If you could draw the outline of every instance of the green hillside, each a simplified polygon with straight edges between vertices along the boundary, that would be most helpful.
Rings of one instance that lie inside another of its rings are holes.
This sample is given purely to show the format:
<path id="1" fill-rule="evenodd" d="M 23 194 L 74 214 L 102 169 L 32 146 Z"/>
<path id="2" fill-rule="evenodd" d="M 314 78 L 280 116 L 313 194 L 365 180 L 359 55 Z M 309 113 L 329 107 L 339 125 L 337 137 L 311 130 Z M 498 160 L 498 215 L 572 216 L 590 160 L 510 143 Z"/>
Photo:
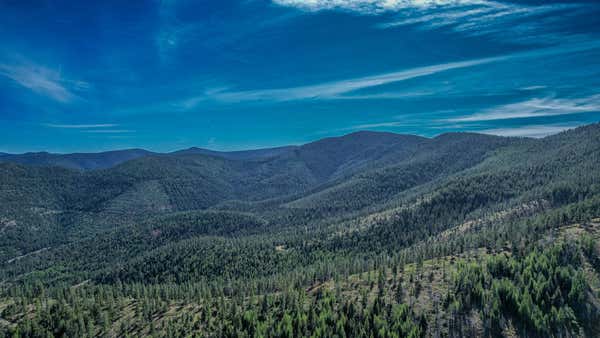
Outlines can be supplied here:
<path id="1" fill-rule="evenodd" d="M 36 337 L 216 336 L 237 337 L 454 337 L 467 336 L 542 337 L 599 336 L 600 305 L 600 125 L 593 124 L 540 139 L 509 138 L 467 133 L 452 133 L 430 138 L 383 133 L 361 132 L 299 146 L 229 154 L 193 149 L 167 154 L 151 154 L 102 169 L 83 171 L 44 165 L 0 163 L 0 335 Z"/>

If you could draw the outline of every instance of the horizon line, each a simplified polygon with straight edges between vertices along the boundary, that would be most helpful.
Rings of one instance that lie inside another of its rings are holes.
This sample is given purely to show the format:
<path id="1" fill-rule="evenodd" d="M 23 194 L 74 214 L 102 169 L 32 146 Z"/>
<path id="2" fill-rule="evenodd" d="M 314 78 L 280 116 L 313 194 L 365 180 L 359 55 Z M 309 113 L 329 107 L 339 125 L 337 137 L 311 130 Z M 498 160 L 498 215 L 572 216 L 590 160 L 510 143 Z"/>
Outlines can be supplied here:
<path id="1" fill-rule="evenodd" d="M 342 134 L 314 139 L 306 142 L 290 143 L 278 145 L 253 147 L 225 150 L 213 149 L 201 146 L 192 146 L 165 151 L 161 151 L 151 150 L 143 147 L 119 148 L 95 151 L 84 151 L 64 152 L 48 150 L 34 150 L 23 152 L 13 152 L 0 150 L 0 156 L 15 156 L 37 154 L 59 155 L 92 154 L 99 154 L 124 151 L 143 151 L 158 155 L 166 155 L 188 150 L 195 149 L 219 153 L 230 153 L 267 150 L 291 147 L 299 147 L 324 140 L 345 137 L 350 135 L 363 133 L 390 134 L 406 136 L 420 137 L 426 139 L 434 139 L 446 134 L 474 134 L 499 137 L 527 139 L 543 139 L 566 131 L 588 126 L 600 124 L 600 121 L 591 123 L 574 125 L 548 125 L 526 126 L 527 129 L 540 130 L 547 128 L 548 133 L 542 134 L 533 133 L 532 136 L 523 136 L 513 132 L 525 127 L 487 129 L 471 131 L 472 130 L 452 131 L 444 132 L 430 136 L 381 130 L 364 129 Z"/>

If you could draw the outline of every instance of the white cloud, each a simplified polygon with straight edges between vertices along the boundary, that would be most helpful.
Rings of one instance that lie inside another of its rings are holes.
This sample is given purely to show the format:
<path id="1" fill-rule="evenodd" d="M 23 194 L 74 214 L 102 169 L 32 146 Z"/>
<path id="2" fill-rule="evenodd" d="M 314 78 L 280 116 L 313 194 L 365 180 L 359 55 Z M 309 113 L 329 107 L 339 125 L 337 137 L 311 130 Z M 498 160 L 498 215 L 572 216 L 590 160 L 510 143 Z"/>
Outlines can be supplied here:
<path id="1" fill-rule="evenodd" d="M 450 121 L 461 122 L 470 122 L 500 120 L 521 118 L 551 116 L 573 114 L 589 112 L 600 111 L 600 94 L 590 96 L 581 98 L 535 98 L 520 102 L 495 107 L 476 114 L 455 118 L 449 119 Z"/>
<path id="2" fill-rule="evenodd" d="M 564 20 L 565 15 L 575 13 L 584 6 L 580 4 L 555 4 L 532 6 L 512 4 L 501 4 L 497 3 L 487 7 L 490 11 L 481 15 L 475 15 L 453 21 L 449 19 L 448 24 L 452 30 L 458 32 L 472 36 L 493 36 L 505 40 L 516 42 L 521 42 L 552 43 L 563 42 L 565 36 L 563 32 L 553 31 L 557 21 Z"/>
<path id="3" fill-rule="evenodd" d="M 135 133 L 135 130 L 127 129 L 114 129 L 120 125 L 114 124 L 105 123 L 103 124 L 44 124 L 42 125 L 50 128 L 69 129 L 76 130 L 81 133 L 100 134 L 122 134 Z"/>
<path id="4" fill-rule="evenodd" d="M 237 91 L 230 90 L 235 86 L 223 86 L 206 90 L 198 95 L 160 105 L 154 105 L 137 111 L 151 109 L 186 111 L 196 108 L 199 104 L 208 100 L 214 100 L 228 102 L 253 101 L 263 101 L 280 102 L 307 99 L 394 99 L 416 97 L 437 94 L 435 90 L 415 90 L 403 92 L 385 92 L 362 94 L 354 92 L 359 90 L 431 75 L 451 70 L 471 67 L 493 63 L 514 60 L 522 60 L 592 50 L 600 48 L 600 41 L 588 41 L 581 43 L 577 43 L 533 50 L 500 56 L 462 61 L 439 64 L 374 75 L 294 87 L 261 89 Z"/>
<path id="5" fill-rule="evenodd" d="M 342 131 L 347 130 L 356 130 L 371 129 L 375 128 L 394 127 L 398 127 L 406 125 L 406 124 L 400 121 L 390 121 L 388 122 L 373 123 L 365 124 L 361 124 L 355 125 L 348 127 L 339 129 L 337 129 Z"/>
<path id="6" fill-rule="evenodd" d="M 546 89 L 547 87 L 548 86 L 540 85 L 531 85 L 533 86 L 528 86 L 519 88 L 519 90 L 526 91 L 532 91 Z"/>
<path id="7" fill-rule="evenodd" d="M 361 89 L 368 88 L 430 75 L 450 70 L 475 66 L 498 61 L 506 57 L 493 57 L 464 61 L 447 63 L 415 68 L 399 71 L 370 76 L 324 83 L 313 85 L 295 87 L 234 92 L 219 92 L 211 94 L 215 99 L 227 101 L 256 100 L 261 100 L 282 101 L 304 99 L 327 98 L 336 98 L 340 95 Z"/>
<path id="8" fill-rule="evenodd" d="M 187 108 L 193 108 L 195 102 L 200 102 L 202 98 L 208 97 L 224 101 L 259 101 L 263 100 L 276 101 L 284 101 L 304 99 L 325 99 L 348 98 L 350 97 L 341 95 L 363 89 L 435 74 L 455 69 L 465 68 L 497 62 L 519 59 L 537 58 L 547 56 L 570 53 L 600 48 L 600 42 L 595 41 L 587 42 L 540 49 L 500 56 L 462 61 L 439 64 L 415 68 L 394 72 L 343 80 L 329 82 L 312 85 L 284 88 L 241 91 L 216 91 L 186 100 Z M 392 96 L 390 92 L 384 96 Z M 372 98 L 382 98 L 376 95 Z"/>
<path id="9" fill-rule="evenodd" d="M 442 6 L 450 6 L 469 5 L 486 3 L 489 1 L 479 0 L 273 0 L 273 2 L 279 5 L 299 8 L 303 10 L 313 11 L 337 9 L 354 11 L 366 14 L 375 14 L 388 11 L 396 11 L 404 9 L 421 9 Z"/>
<path id="10" fill-rule="evenodd" d="M 83 129 L 102 128 L 109 128 L 119 126 L 116 124 L 44 124 L 44 126 L 53 128 L 72 129 Z"/>
<path id="11" fill-rule="evenodd" d="M 459 22 L 467 22 L 470 17 L 488 13 L 495 10 L 495 7 L 484 7 L 480 8 L 467 10 L 462 9 L 456 10 L 431 13 L 417 13 L 411 12 L 410 14 L 393 21 L 387 22 L 379 25 L 378 28 L 389 28 L 398 26 L 413 25 L 418 24 L 422 25 L 426 28 L 433 29 L 456 24 Z"/>
<path id="12" fill-rule="evenodd" d="M 89 86 L 87 82 L 68 79 L 62 76 L 61 72 L 39 65 L 26 61 L 21 61 L 16 63 L 0 63 L 0 75 L 10 79 L 16 83 L 37 93 L 51 98 L 60 102 L 69 102 L 77 98 L 77 96 L 74 91 L 88 90 Z"/>
<path id="13" fill-rule="evenodd" d="M 82 132 L 89 133 L 108 134 L 119 133 L 132 133 L 136 132 L 135 130 L 123 129 L 91 129 L 87 130 L 83 130 Z"/>
<path id="14" fill-rule="evenodd" d="M 549 135 L 556 134 L 565 130 L 572 129 L 577 127 L 580 125 L 531 125 L 529 126 L 525 126 L 513 128 L 506 128 L 490 129 L 479 131 L 480 133 L 494 135 L 512 137 L 526 137 L 541 138 Z"/>
<path id="15" fill-rule="evenodd" d="M 554 26 L 551 21 L 564 19 L 564 15 L 576 14 L 578 9 L 584 9 L 586 5 L 573 3 L 558 4 L 528 5 L 488 0 L 272 0 L 279 5 L 292 7 L 311 12 L 326 10 L 339 10 L 353 12 L 364 15 L 395 14 L 395 18 L 376 26 L 383 29 L 401 26 L 414 25 L 423 29 L 439 29 L 444 28 L 467 35 L 476 36 L 489 35 L 500 39 L 526 43 L 533 39 L 544 37 L 543 42 L 563 42 L 564 35 L 551 32 Z M 524 18 L 531 19 L 524 22 Z M 540 43 L 538 39 L 534 42 Z"/>

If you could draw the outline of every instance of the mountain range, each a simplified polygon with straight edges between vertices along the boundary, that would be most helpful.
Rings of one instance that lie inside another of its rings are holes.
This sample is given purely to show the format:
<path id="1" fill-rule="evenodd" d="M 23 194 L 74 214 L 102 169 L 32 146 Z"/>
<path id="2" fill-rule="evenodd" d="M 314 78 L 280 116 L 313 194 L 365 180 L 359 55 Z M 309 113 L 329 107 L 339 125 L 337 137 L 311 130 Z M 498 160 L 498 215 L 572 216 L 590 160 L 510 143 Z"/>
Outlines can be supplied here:
<path id="1" fill-rule="evenodd" d="M 550 283 L 531 300 L 533 309 L 573 312 L 562 321 L 542 317 L 520 322 L 529 317 L 509 311 L 510 302 L 499 293 L 498 307 L 492 319 L 485 301 L 477 302 L 476 287 L 459 284 L 481 274 L 479 283 L 492 287 L 496 273 L 486 261 L 499 255 L 515 266 L 530 264 L 532 254 L 546 254 L 544 247 L 596 237 L 600 232 L 594 221 L 600 214 L 600 124 L 592 124 L 540 139 L 502 137 L 472 133 L 446 133 L 433 138 L 377 132 L 359 132 L 296 146 L 232 152 L 220 152 L 196 148 L 161 154 L 137 149 L 90 154 L 63 154 L 34 153 L 0 156 L 0 284 L 6 291 L 3 307 L 11 309 L 3 316 L 7 334 L 16 327 L 26 331 L 21 304 L 39 299 L 27 290 L 45 289 L 51 299 L 63 299 L 65 291 L 85 285 L 76 297 L 63 300 L 71 306 L 85 306 L 73 300 L 110 289 L 118 303 L 105 306 L 114 318 L 115 325 L 90 317 L 95 334 L 120 335 L 148 335 L 155 325 L 169 325 L 165 318 L 181 321 L 188 312 L 184 308 L 200 309 L 221 297 L 238 305 L 240 309 L 216 315 L 237 328 L 235 311 L 254 311 L 252 297 L 269 297 L 274 312 L 255 320 L 276 330 L 277 319 L 293 310 L 282 308 L 285 297 L 312 297 L 325 291 L 340 292 L 335 301 L 359 302 L 353 306 L 376 306 L 378 297 L 391 307 L 408 302 L 411 321 L 422 335 L 463 335 L 475 329 L 506 336 L 512 330 L 521 336 L 543 334 L 545 325 L 562 334 L 580 332 L 591 337 L 600 331 L 592 319 L 600 313 L 598 294 L 600 265 L 595 259 L 598 245 L 563 263 L 555 262 L 584 280 L 568 280 L 563 289 Z M 152 314 L 127 324 L 128 312 L 143 313 L 142 309 L 126 310 L 132 298 L 140 306 L 143 292 L 169 293 L 159 298 L 165 307 L 148 310 Z M 224 335 L 230 326 L 189 319 L 203 336 Z M 567 296 L 575 283 L 583 283 L 581 298 L 576 301 Z M 457 279 L 437 276 L 450 261 Z M 427 297 L 411 291 L 416 288 L 429 287 Z M 396 297 L 398 285 L 410 288 Z M 504 273 L 506 281 L 521 275 Z M 399 265 L 413 272 L 397 273 Z M 375 288 L 372 274 L 381 274 Z M 145 291 L 135 291 L 142 284 Z"/>

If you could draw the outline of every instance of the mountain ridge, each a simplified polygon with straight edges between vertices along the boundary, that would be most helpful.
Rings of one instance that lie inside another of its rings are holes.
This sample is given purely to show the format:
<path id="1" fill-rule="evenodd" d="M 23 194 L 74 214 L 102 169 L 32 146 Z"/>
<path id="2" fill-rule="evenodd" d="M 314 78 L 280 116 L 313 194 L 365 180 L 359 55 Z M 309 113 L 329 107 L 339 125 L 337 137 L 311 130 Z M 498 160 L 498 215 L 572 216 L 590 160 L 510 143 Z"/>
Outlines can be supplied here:
<path id="1" fill-rule="evenodd" d="M 409 139 L 425 141 L 441 138 L 450 138 L 454 135 L 467 134 L 490 136 L 495 135 L 483 134 L 471 132 L 457 132 L 445 133 L 432 137 L 425 137 L 417 135 L 392 133 L 394 132 L 364 130 L 350 133 L 339 136 L 334 136 L 320 139 L 299 145 L 289 145 L 245 150 L 221 151 L 198 147 L 194 147 L 168 152 L 155 152 L 140 148 L 118 149 L 106 151 L 96 152 L 54 153 L 43 151 L 19 153 L 0 153 L 0 162 L 11 162 L 32 165 L 47 166 L 51 165 L 83 171 L 110 168 L 129 160 L 147 156 L 209 155 L 234 160 L 262 160 L 283 155 L 293 151 L 313 147 L 320 147 L 346 140 L 364 141 L 385 139 L 391 142 L 396 142 L 401 139 Z"/>
<path id="2" fill-rule="evenodd" d="M 564 336 L 598 336 L 599 327 L 600 245 L 600 124 L 593 124 L 540 139 L 509 138 L 472 133 L 454 133 L 428 138 L 392 134 L 362 133 L 326 139 L 300 146 L 253 154 L 234 154 L 233 158 L 204 153 L 150 154 L 98 170 L 78 170 L 0 162 L 0 335 L 49 331 L 51 335 L 91 331 L 88 336 L 144 336 L 163 330 L 162 337 L 187 335 L 191 321 L 198 336 L 252 336 L 257 322 L 277 330 L 294 315 L 298 328 L 326 317 L 342 332 L 356 333 L 346 318 L 375 332 L 388 323 L 393 331 L 401 312 L 409 324 L 422 331 L 414 337 L 471 335 L 488 330 L 491 336 L 530 337 L 559 332 Z M 171 320 L 183 331 L 174 335 Z"/>
<path id="3" fill-rule="evenodd" d="M 579 129 L 543 139 L 510 138 L 471 133 L 454 133 L 434 138 L 427 138 L 388 133 L 364 132 L 326 139 L 293 148 L 276 148 L 283 151 L 277 156 L 242 160 L 204 154 L 151 154 L 120 163 L 113 167 L 94 170 L 80 171 L 58 167 L 0 164 L 0 180 L 3 188 L 0 192 L 0 214 L 24 226 L 11 230 L 3 243 L 14 249 L 16 243 L 23 243 L 18 252 L 25 253 L 32 243 L 27 239 L 32 229 L 48 227 L 67 236 L 73 231 L 82 231 L 64 227 L 65 222 L 77 222 L 80 217 L 89 218 L 95 225 L 85 231 L 109 227 L 149 214 L 207 209 L 237 201 L 248 203 L 250 208 L 255 208 L 267 201 L 261 208 L 280 217 L 300 218 L 295 223 L 310 219 L 325 219 L 368 210 L 401 198 L 408 191 L 442 183 L 458 174 L 471 175 L 484 169 L 477 169 L 480 164 L 492 163 L 495 173 L 509 162 L 515 169 L 524 159 L 502 159 L 498 165 L 492 160 L 502 158 L 494 153 L 508 147 L 511 153 L 526 155 L 531 147 L 536 155 L 554 152 L 560 148 L 553 145 L 538 149 L 540 145 L 550 142 L 566 142 L 573 147 L 587 144 L 595 150 L 595 141 L 574 143 L 570 140 L 598 134 L 598 125 Z M 30 249 L 39 249 L 44 241 Z M 581 163 L 590 163 L 593 157 Z"/>

